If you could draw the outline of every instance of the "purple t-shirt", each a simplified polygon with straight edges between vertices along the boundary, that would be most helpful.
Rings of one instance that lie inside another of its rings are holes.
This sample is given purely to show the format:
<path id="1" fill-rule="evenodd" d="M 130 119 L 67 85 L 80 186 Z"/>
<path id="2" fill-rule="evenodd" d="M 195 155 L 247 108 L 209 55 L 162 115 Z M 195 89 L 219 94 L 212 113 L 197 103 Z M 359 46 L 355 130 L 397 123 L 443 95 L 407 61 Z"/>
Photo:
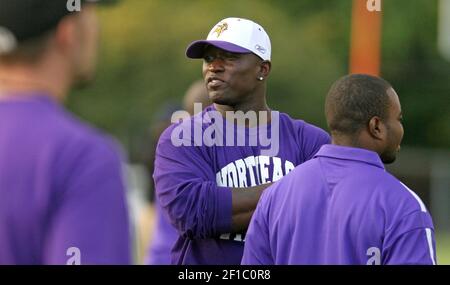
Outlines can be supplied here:
<path id="1" fill-rule="evenodd" d="M 113 142 L 73 117 L 49 97 L 44 94 L 14 95 L 0 98 L 0 264 L 129 264 L 131 261 L 128 212 L 125 201 L 125 196 L 120 157 Z"/>
<path id="2" fill-rule="evenodd" d="M 324 145 L 314 158 L 298 167 L 282 180 L 265 190 L 253 216 L 248 231 L 242 264 L 361 264 L 436 264 L 434 232 L 432 220 L 424 204 L 416 194 L 386 171 L 377 153 L 368 150 L 332 145 Z"/>
<path id="3" fill-rule="evenodd" d="M 250 139 L 243 145 L 227 146 L 199 144 L 195 137 L 195 129 L 185 141 L 185 145 L 175 146 L 171 138 L 184 123 L 174 124 L 164 131 L 160 138 L 156 153 L 154 178 L 157 197 L 165 213 L 178 231 L 180 235 L 172 251 L 172 264 L 240 264 L 244 245 L 244 234 L 229 234 L 231 230 L 231 188 L 248 187 L 276 181 L 300 164 L 313 157 L 320 147 L 330 141 L 329 135 L 324 131 L 301 120 L 294 120 L 286 114 L 276 112 L 279 116 L 279 152 L 272 156 L 261 154 L 268 148 L 252 144 Z M 201 129 L 206 132 L 216 121 L 207 119 L 210 111 L 214 111 L 214 105 L 188 120 L 195 127 L 200 119 Z M 224 120 L 222 129 L 215 132 L 216 137 L 226 138 L 229 124 Z M 264 126 L 270 138 L 275 131 L 269 124 Z M 245 128 L 247 138 L 255 135 L 252 128 Z M 236 143 L 240 136 L 235 136 Z M 235 133 L 239 128 L 234 128 Z"/>

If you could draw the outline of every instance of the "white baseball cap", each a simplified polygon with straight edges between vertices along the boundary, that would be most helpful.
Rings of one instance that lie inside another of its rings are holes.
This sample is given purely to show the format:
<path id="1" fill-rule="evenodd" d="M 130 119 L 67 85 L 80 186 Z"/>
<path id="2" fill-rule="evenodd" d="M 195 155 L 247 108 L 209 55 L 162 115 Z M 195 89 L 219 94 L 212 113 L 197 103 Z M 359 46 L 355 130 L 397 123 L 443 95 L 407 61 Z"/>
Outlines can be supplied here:
<path id="1" fill-rule="evenodd" d="M 192 42 L 188 47 L 186 51 L 187 58 L 202 58 L 206 45 L 212 45 L 216 47 L 230 52 L 239 53 L 253 53 L 264 60 L 271 61 L 271 44 L 269 36 L 260 25 L 250 20 L 246 19 L 231 17 L 222 20 L 213 27 L 209 33 L 206 40 L 200 40 Z"/>

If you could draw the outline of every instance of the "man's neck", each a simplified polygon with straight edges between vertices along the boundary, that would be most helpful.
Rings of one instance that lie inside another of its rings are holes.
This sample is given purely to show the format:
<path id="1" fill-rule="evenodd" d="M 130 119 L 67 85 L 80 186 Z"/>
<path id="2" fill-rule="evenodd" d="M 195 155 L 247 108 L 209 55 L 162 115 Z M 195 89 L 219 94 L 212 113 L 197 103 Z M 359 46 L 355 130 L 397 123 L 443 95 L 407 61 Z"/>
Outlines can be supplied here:
<path id="1" fill-rule="evenodd" d="M 357 137 L 344 136 L 332 134 L 332 144 L 335 145 L 350 147 L 357 147 L 357 148 L 361 147 L 359 141 Z"/>
<path id="2" fill-rule="evenodd" d="M 270 109 L 266 103 L 264 101 L 264 104 L 244 105 L 245 104 L 231 106 L 229 105 L 222 105 L 215 103 L 214 104 L 216 110 L 220 112 L 224 117 L 226 113 L 227 112 L 234 112 L 241 111 L 245 113 L 249 112 L 250 111 L 256 112 L 265 111 L 270 111 Z"/>
<path id="3" fill-rule="evenodd" d="M 265 125 L 271 122 L 271 110 L 268 106 L 265 101 L 258 104 L 242 104 L 233 106 L 227 105 L 222 105 L 214 103 L 215 109 L 221 113 L 224 118 L 232 116 L 231 118 L 242 115 L 246 118 L 255 117 L 257 121 L 253 122 L 248 120 L 237 120 L 245 123 L 245 127 L 253 127 L 257 125 Z M 252 112 L 255 112 L 254 116 L 251 115 Z M 241 111 L 243 113 L 237 113 Z"/>
<path id="4" fill-rule="evenodd" d="M 367 139 L 367 136 L 363 133 L 357 134 L 359 135 L 350 136 L 342 135 L 338 135 L 332 132 L 331 134 L 332 140 L 332 144 L 336 145 L 349 147 L 360 148 L 370 150 L 379 153 L 375 144 L 369 139 Z"/>
<path id="5" fill-rule="evenodd" d="M 64 94 L 68 91 L 60 81 L 59 83 L 55 80 L 48 80 L 49 75 L 38 72 L 34 70 L 20 67 L 9 67 L 7 68 L 0 68 L 0 96 L 25 96 L 29 94 L 39 92 L 51 97 L 52 97 L 58 101 L 64 101 Z"/>

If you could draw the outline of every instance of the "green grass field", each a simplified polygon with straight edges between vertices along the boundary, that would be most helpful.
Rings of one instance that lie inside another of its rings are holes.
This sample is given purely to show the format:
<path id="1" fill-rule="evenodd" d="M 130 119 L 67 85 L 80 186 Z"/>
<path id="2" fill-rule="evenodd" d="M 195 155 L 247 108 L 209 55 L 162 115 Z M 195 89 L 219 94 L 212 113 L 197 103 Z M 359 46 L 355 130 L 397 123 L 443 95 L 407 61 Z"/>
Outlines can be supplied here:
<path id="1" fill-rule="evenodd" d="M 438 264 L 443 265 L 450 265 L 450 233 L 437 233 L 436 238 L 437 256 L 437 260 Z"/>

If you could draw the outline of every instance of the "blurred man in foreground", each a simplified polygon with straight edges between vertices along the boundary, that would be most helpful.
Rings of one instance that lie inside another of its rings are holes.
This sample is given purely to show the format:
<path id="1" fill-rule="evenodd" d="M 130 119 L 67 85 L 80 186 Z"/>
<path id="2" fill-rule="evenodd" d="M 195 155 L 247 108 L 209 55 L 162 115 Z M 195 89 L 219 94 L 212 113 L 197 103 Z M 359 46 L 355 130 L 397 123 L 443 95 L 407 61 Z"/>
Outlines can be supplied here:
<path id="1" fill-rule="evenodd" d="M 0 264 L 129 264 L 131 259 L 128 215 L 125 198 L 121 158 L 113 141 L 68 113 L 61 105 L 71 87 L 86 85 L 94 76 L 98 38 L 98 25 L 94 4 L 81 2 L 81 11 L 69 12 L 66 1 L 24 1 L 0 0 L 0 251 Z"/>

